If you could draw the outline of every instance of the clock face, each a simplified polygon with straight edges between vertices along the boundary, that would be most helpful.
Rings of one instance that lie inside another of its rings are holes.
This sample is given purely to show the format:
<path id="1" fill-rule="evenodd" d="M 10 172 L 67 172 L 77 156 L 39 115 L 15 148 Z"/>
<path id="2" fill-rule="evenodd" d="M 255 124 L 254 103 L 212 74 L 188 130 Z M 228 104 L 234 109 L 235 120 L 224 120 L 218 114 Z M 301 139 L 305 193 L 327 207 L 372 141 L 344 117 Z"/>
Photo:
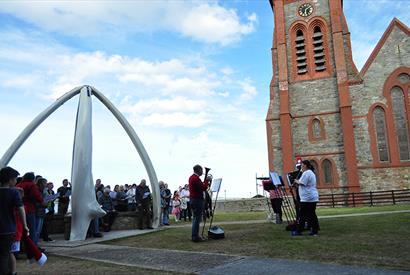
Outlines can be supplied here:
<path id="1" fill-rule="evenodd" d="M 305 17 L 310 16 L 312 14 L 313 10 L 313 6 L 309 3 L 305 3 L 301 5 L 300 5 L 298 9 L 298 12 L 300 16 Z"/>

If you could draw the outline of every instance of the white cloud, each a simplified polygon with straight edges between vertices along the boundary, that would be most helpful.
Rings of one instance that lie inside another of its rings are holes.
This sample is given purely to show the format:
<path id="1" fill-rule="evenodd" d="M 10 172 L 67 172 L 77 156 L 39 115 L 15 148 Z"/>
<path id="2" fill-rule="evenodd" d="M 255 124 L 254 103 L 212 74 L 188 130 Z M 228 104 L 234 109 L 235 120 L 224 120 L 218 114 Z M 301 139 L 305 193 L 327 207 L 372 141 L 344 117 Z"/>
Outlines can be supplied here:
<path id="1" fill-rule="evenodd" d="M 255 87 L 251 85 L 251 81 L 250 79 L 246 79 L 243 81 L 239 81 L 239 85 L 242 87 L 243 91 L 243 92 L 240 96 L 240 101 L 247 101 L 253 98 L 257 93 L 257 91 Z"/>
<path id="2" fill-rule="evenodd" d="M 107 97 L 120 107 L 121 111 L 129 115 L 132 120 L 157 127 L 173 127 L 196 128 L 211 123 L 216 119 L 221 120 L 232 116 L 237 118 L 241 121 L 246 121 L 247 115 L 241 115 L 242 110 L 231 112 L 225 101 L 233 94 L 237 94 L 241 102 L 251 100 L 256 94 L 256 89 L 251 83 L 250 79 L 240 80 L 236 79 L 232 69 L 228 67 L 205 67 L 206 61 L 194 59 L 173 59 L 153 61 L 114 54 L 110 55 L 101 51 L 87 52 L 73 52 L 59 46 L 48 49 L 48 41 L 44 41 L 44 48 L 35 38 L 32 42 L 29 37 L 25 40 L 19 37 L 21 44 L 16 43 L 13 49 L 4 44 L 0 44 L 0 53 L 4 49 L 8 50 L 8 56 L 0 56 L 0 63 L 3 59 L 10 64 L 19 64 L 17 69 L 11 65 L 6 72 L 0 73 L 0 86 L 10 89 L 11 84 L 14 87 L 43 99 L 54 100 L 76 87 L 86 84 L 93 86 L 104 92 Z M 25 61 L 20 58 L 19 54 L 32 44 L 36 45 L 30 53 L 29 57 Z M 31 68 L 32 73 L 22 73 L 20 68 Z M 227 74 L 231 74 L 227 82 Z M 22 44 L 23 48 L 17 47 Z"/>
<path id="3" fill-rule="evenodd" d="M 225 45 L 238 41 L 241 37 L 254 31 L 254 26 L 257 21 L 256 14 L 253 14 L 247 18 L 249 20 L 245 25 L 241 24 L 240 20 L 235 10 L 230 9 L 228 10 L 219 6 L 211 6 L 207 4 L 203 4 L 195 8 L 186 16 L 185 16 L 181 24 L 181 31 L 184 35 L 193 37 L 195 39 L 209 43 L 218 43 Z"/>
<path id="4" fill-rule="evenodd" d="M 53 32 L 82 37 L 99 36 L 101 32 L 118 34 L 125 33 L 150 32 L 160 30 L 173 31 L 200 41 L 208 43 L 217 43 L 224 45 L 239 41 L 242 36 L 253 32 L 257 18 L 254 13 L 247 17 L 246 22 L 242 23 L 236 11 L 222 7 L 216 2 L 212 1 L 212 5 L 203 1 L 94 1 L 79 1 L 74 4 L 69 1 L 41 1 L 34 4 L 30 1 L 5 1 L 0 6 L 0 12 L 7 13 L 32 24 L 48 32 Z"/>
<path id="5" fill-rule="evenodd" d="M 143 125 L 152 125 L 166 127 L 177 127 L 198 128 L 203 126 L 207 123 L 211 121 L 209 114 L 205 112 L 201 112 L 193 114 L 189 114 L 180 112 L 174 112 L 172 113 L 163 113 L 165 114 L 158 113 L 154 113 L 147 116 L 142 119 Z"/>
<path id="6" fill-rule="evenodd" d="M 226 92 L 222 92 L 218 93 L 218 95 L 225 98 L 229 97 L 230 93 L 229 95 L 229 92 L 225 91 Z"/>
<path id="7" fill-rule="evenodd" d="M 40 77 L 36 74 L 22 74 L 17 76 L 15 75 L 11 75 L 8 73 L 4 72 L 4 73 L 0 72 L 0 79 L 2 79 L 2 85 L 9 88 L 14 88 L 18 87 L 23 88 L 27 88 L 31 87 L 36 84 L 35 83 Z"/>
<path id="8" fill-rule="evenodd" d="M 194 112 L 206 108 L 206 102 L 202 100 L 194 100 L 183 97 L 176 97 L 168 99 L 161 99 L 157 98 L 153 99 L 141 100 L 132 105 L 123 101 L 121 109 L 130 112 L 139 113 L 163 112 L 170 112 L 183 110 L 187 112 Z"/>
<path id="9" fill-rule="evenodd" d="M 203 111 L 208 104 L 203 100 L 195 100 L 182 97 L 173 97 L 175 98 L 163 99 L 156 98 L 150 99 L 141 99 L 134 104 L 129 102 L 129 98 L 124 99 L 120 106 L 120 110 L 125 113 L 130 115 L 131 120 L 137 123 L 140 122 L 144 125 L 150 125 L 160 127 L 179 127 L 196 128 L 201 127 L 212 120 L 212 117 L 207 113 Z"/>
<path id="10" fill-rule="evenodd" d="M 225 67 L 221 69 L 221 72 L 226 75 L 231 75 L 235 72 L 234 71 L 231 67 Z"/>

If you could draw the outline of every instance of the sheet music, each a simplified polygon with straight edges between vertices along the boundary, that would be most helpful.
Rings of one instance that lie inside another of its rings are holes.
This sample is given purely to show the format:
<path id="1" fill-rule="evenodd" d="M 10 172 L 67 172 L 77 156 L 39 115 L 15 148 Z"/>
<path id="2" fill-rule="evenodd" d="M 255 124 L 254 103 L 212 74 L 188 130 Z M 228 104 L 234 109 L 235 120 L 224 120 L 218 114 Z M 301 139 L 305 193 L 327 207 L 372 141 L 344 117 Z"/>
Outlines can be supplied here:
<path id="1" fill-rule="evenodd" d="M 213 179 L 211 186 L 211 192 L 219 192 L 221 184 L 222 178 L 217 178 L 219 179 Z"/>
<path id="2" fill-rule="evenodd" d="M 44 202 L 49 203 L 47 202 L 52 201 L 56 199 L 60 196 L 60 193 L 57 193 L 53 195 L 49 195 L 44 198 Z"/>
<path id="3" fill-rule="evenodd" d="M 282 185 L 282 184 L 279 177 L 278 173 L 274 172 L 270 172 L 270 175 L 272 182 L 275 186 L 279 186 Z"/>

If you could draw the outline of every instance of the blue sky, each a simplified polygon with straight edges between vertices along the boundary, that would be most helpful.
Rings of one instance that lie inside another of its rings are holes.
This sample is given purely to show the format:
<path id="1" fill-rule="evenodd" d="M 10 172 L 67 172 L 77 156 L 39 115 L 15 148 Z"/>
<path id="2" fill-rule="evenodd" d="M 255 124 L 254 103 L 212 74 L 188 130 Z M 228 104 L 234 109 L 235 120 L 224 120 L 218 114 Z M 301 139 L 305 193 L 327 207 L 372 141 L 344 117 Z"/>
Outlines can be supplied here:
<path id="1" fill-rule="evenodd" d="M 172 189 L 185 184 L 195 164 L 211 167 L 213 176 L 223 178 L 221 196 L 234 197 L 248 197 L 255 194 L 255 173 L 266 175 L 268 171 L 265 124 L 272 68 L 270 51 L 273 31 L 273 16 L 268 0 L 194 1 L 2 1 L 0 5 L 0 125 L 3 129 L 0 138 L 0 153 L 4 152 L 29 122 L 57 98 L 77 86 L 87 84 L 95 87 L 105 94 L 123 113 L 135 129 L 150 156 L 159 179 L 169 183 Z M 76 99 L 65 104 L 37 129 L 9 163 L 21 172 L 34 171 L 60 186 L 62 178 L 70 178 L 72 145 L 77 103 Z M 147 176 L 140 158 L 120 126 L 95 98 L 93 104 L 93 176 L 110 185 L 138 182 Z M 359 71 L 394 16 L 409 26 L 408 1 L 386 0 L 373 1 L 344 0 L 344 9 L 351 34 L 354 59 Z"/>

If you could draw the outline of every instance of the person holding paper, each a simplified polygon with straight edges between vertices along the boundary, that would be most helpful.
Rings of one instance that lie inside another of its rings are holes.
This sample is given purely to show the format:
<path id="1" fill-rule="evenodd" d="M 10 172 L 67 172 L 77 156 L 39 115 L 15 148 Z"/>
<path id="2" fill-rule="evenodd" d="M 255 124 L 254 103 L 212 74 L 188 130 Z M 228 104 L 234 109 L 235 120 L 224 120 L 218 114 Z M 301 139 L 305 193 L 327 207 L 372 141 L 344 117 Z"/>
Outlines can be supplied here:
<path id="1" fill-rule="evenodd" d="M 151 193 L 149 188 L 146 184 L 146 180 L 144 179 L 143 178 L 137 188 L 136 192 L 138 196 L 137 198 L 138 220 L 138 228 L 140 229 L 144 229 L 144 225 L 147 229 L 153 229 L 152 225 L 151 224 Z"/>
<path id="2" fill-rule="evenodd" d="M 60 194 L 58 202 L 58 214 L 63 215 L 67 214 L 70 199 L 71 191 L 71 187 L 69 187 L 70 183 L 69 183 L 68 179 L 64 179 L 62 183 L 63 183 L 63 186 L 62 186 L 57 189 L 57 193 L 59 193 Z"/>
<path id="3" fill-rule="evenodd" d="M 318 191 L 316 185 L 316 176 L 314 172 L 314 168 L 308 159 L 307 160 L 302 161 L 302 167 L 301 169 L 303 173 L 300 179 L 296 179 L 295 182 L 298 186 L 298 189 L 300 197 L 300 219 L 298 225 L 297 231 L 291 233 L 295 236 L 301 235 L 306 221 L 308 222 L 308 226 L 312 229 L 309 235 L 314 236 L 318 235 L 319 225 L 317 216 L 315 211 L 316 209 L 316 205 L 319 200 L 319 196 Z"/>

